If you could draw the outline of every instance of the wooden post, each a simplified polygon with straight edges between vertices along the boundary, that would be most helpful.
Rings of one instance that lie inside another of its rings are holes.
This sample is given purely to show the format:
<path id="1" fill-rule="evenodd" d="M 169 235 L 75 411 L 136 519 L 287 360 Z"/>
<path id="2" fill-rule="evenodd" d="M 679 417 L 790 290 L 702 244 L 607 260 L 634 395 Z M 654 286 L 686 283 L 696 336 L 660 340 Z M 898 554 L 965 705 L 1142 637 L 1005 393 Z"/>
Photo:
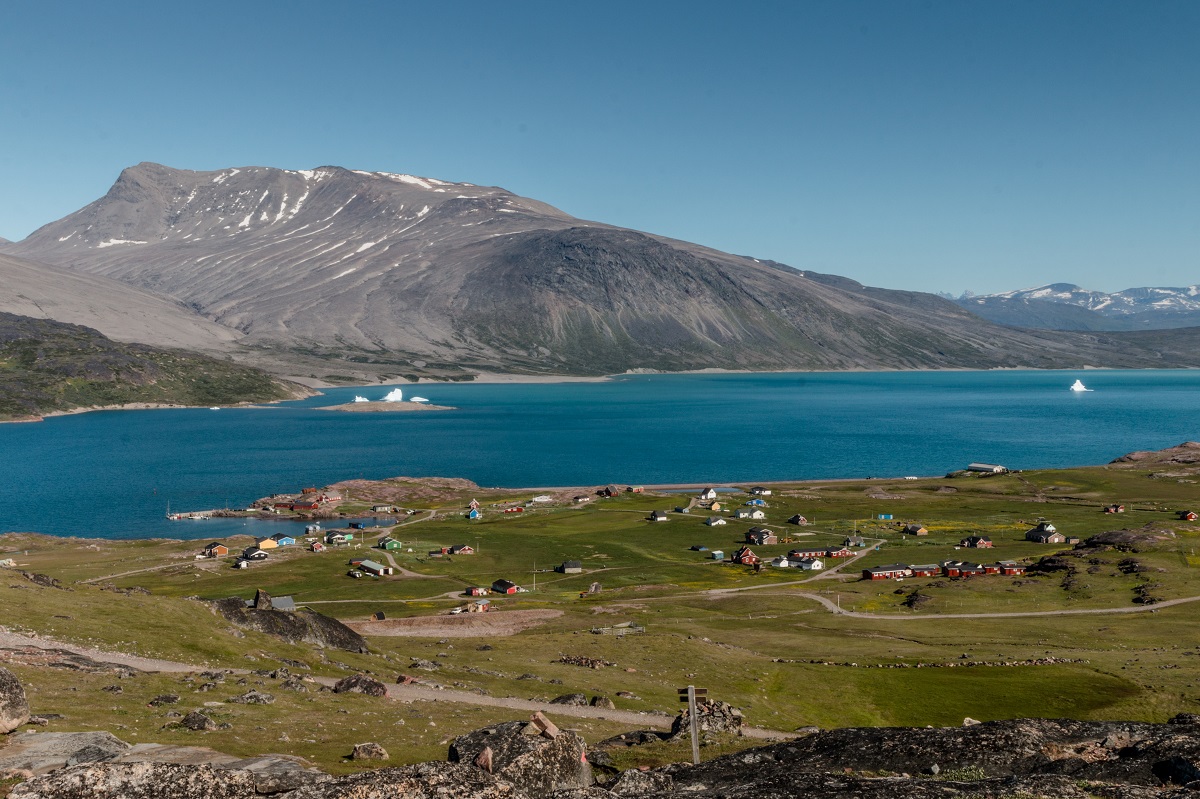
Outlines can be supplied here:
<path id="1" fill-rule="evenodd" d="M 690 731 L 693 760 L 694 765 L 699 763 L 698 715 L 697 711 L 696 694 L 694 686 L 688 685 L 688 701 L 690 721 Z"/>

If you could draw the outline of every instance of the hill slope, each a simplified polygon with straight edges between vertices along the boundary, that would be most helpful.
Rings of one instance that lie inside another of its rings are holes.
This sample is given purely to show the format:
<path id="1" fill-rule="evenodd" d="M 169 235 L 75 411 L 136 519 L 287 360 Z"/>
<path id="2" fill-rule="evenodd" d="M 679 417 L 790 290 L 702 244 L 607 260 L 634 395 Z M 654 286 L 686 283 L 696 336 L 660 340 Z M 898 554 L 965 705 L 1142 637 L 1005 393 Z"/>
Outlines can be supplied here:
<path id="1" fill-rule="evenodd" d="M 118 344 L 90 328 L 0 312 L 0 420 L 34 418 L 48 412 L 140 402 L 207 406 L 248 401 L 267 401 L 294 397 L 293 390 L 260 371 L 184 351 L 160 349 L 138 344 Z"/>
<path id="2" fill-rule="evenodd" d="M 99 275 L 173 297 L 245 335 L 244 343 L 273 350 L 420 369 L 429 366 L 550 373 L 598 374 L 637 368 L 680 370 L 711 367 L 747 369 L 954 368 L 1200 365 L 1200 354 L 1176 353 L 1167 361 L 1141 345 L 1087 336 L 1048 335 L 987 324 L 951 302 L 930 295 L 865 288 L 852 281 L 797 270 L 642 233 L 575 219 L 549 206 L 499 189 L 396 174 L 355 172 L 335 167 L 290 171 L 256 167 L 197 173 L 145 163 L 125 170 L 106 196 L 3 251 Z"/>
<path id="3" fill-rule="evenodd" d="M 0 312 L 53 320 L 90 327 L 117 341 L 152 343 L 162 346 L 217 352 L 227 351 L 242 334 L 207 319 L 180 303 L 140 290 L 118 281 L 65 268 L 36 263 L 0 253 L 0 284 L 6 288 L 0 295 Z"/>

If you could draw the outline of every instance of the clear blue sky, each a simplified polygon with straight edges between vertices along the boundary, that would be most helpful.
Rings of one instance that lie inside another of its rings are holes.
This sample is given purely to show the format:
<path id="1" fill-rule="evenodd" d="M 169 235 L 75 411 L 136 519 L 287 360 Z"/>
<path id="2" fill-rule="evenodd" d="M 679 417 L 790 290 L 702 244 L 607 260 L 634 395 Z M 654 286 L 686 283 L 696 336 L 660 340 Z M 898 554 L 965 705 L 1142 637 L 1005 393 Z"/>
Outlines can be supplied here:
<path id="1" fill-rule="evenodd" d="M 1100 290 L 1200 283 L 1200 1 L 1082 0 L 736 2 L 474 2 L 166 2 L 7 0 L 0 34 L 0 235 L 15 240 L 103 195 L 124 167 L 144 160 L 198 170 L 250 165 L 303 168 L 329 164 L 502 186 L 581 216 L 893 288 L 989 292 L 1064 280 Z"/>

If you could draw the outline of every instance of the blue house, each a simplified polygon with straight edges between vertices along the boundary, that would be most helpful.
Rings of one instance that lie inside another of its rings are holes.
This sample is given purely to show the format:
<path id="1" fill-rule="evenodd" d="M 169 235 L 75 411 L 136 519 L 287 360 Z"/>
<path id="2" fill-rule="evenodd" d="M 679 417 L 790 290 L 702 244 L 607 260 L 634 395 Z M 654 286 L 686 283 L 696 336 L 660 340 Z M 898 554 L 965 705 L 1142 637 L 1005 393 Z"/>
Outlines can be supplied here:
<path id="1" fill-rule="evenodd" d="M 278 546 L 295 545 L 296 541 L 294 537 L 288 535 L 283 533 L 277 533 L 270 537 L 277 542 Z"/>
<path id="2" fill-rule="evenodd" d="M 472 520 L 481 518 L 482 514 L 478 508 L 471 508 L 467 515 L 467 518 Z"/>

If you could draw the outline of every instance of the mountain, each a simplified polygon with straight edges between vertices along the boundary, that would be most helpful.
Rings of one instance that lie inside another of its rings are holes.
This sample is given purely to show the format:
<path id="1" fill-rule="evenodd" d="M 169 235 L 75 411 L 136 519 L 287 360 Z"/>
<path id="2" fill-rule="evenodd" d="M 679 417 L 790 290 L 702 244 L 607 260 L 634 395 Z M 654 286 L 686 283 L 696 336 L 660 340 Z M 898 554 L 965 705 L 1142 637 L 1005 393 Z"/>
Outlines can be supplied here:
<path id="1" fill-rule="evenodd" d="M 1200 325 L 1200 286 L 1131 288 L 1113 294 L 1084 289 L 1074 284 L 1056 283 L 1039 287 L 988 295 L 965 295 L 955 301 L 981 317 L 1003 324 L 1024 327 L 1063 330 L 1144 330 L 1180 328 Z"/>
<path id="2" fill-rule="evenodd" d="M 156 343 L 160 346 L 216 352 L 229 351 L 242 334 L 205 318 L 181 303 L 158 296 L 112 279 L 30 261 L 0 253 L 0 284 L 5 288 L 0 294 L 0 311 L 37 318 L 44 318 L 91 327 L 115 341 Z"/>
<path id="3" fill-rule="evenodd" d="M 5 253 L 101 276 L 172 298 L 243 335 L 240 343 L 280 357 L 341 360 L 414 376 L 436 370 L 601 374 L 636 369 L 872 369 L 1200 365 L 1200 355 L 1183 354 L 1166 363 L 1155 351 L 1111 337 L 1049 335 L 991 324 L 934 295 L 868 288 L 848 279 L 814 273 L 626 229 L 576 219 L 550 206 L 501 189 L 390 173 L 371 173 L 331 167 L 294 171 L 255 167 L 195 172 L 142 163 L 124 171 L 105 197 L 3 249 Z"/>
<path id="4" fill-rule="evenodd" d="M 36 418 L 43 413 L 89 407 L 142 403 L 197 405 L 203 406 L 295 398 L 297 386 L 286 386 L 258 370 L 185 351 L 114 342 L 92 328 L 0 312 L 0 420 Z"/>

